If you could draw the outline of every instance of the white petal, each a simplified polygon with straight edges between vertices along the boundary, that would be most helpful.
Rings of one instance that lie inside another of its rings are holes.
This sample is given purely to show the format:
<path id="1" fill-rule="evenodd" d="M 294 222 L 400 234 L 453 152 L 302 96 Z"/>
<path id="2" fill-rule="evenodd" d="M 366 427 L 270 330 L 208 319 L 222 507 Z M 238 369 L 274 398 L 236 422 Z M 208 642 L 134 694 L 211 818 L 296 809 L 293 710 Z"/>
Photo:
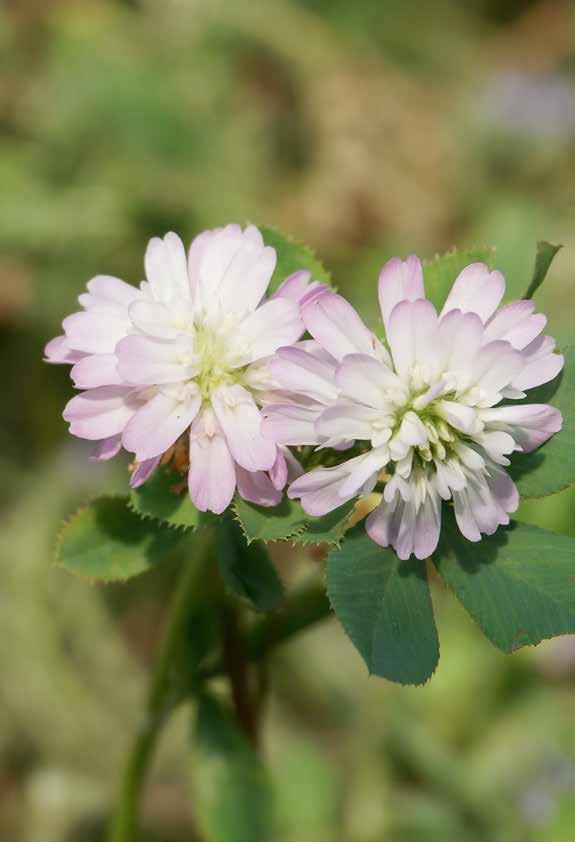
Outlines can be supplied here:
<path id="1" fill-rule="evenodd" d="M 76 388 L 83 389 L 88 389 L 100 386 L 113 385 L 119 385 L 124 382 L 119 373 L 117 367 L 117 357 L 113 354 L 99 354 L 85 357 L 74 365 L 71 371 L 71 377 Z"/>
<path id="2" fill-rule="evenodd" d="M 465 313 L 471 312 L 477 314 L 484 324 L 498 307 L 505 290 L 505 282 L 502 274 L 497 271 L 490 271 L 486 265 L 481 263 L 475 263 L 466 267 L 459 275 L 453 285 L 440 315 L 442 316 L 452 310 L 457 309 Z"/>
<path id="3" fill-rule="evenodd" d="M 522 391 L 529 390 L 552 380 L 561 372 L 564 364 L 564 357 L 560 354 L 551 353 L 537 359 L 527 364 L 514 379 L 512 383 L 513 387 Z"/>
<path id="4" fill-rule="evenodd" d="M 488 394 L 494 396 L 501 392 L 506 386 L 512 382 L 524 366 L 524 362 L 521 352 L 514 349 L 505 341 L 494 341 L 483 346 L 478 353 L 474 362 L 471 382 Z"/>
<path id="5" fill-rule="evenodd" d="M 412 301 L 425 298 L 422 266 L 420 260 L 415 255 L 411 255 L 405 262 L 396 257 L 387 262 L 380 273 L 378 285 L 378 294 L 381 312 L 386 331 L 387 331 L 391 314 L 395 306 L 403 300 Z"/>
<path id="6" fill-rule="evenodd" d="M 471 434 L 479 432 L 482 426 L 478 418 L 477 412 L 474 408 L 455 401 L 442 400 L 437 403 L 436 408 L 437 413 L 453 427 L 461 432 L 467 434 Z"/>
<path id="7" fill-rule="evenodd" d="M 262 417 L 250 393 L 239 385 L 230 386 L 221 386 L 212 395 L 212 405 L 225 436 L 231 452 L 236 462 L 249 471 L 269 470 L 276 460 L 276 444 L 262 435 L 261 429 Z"/>
<path id="8" fill-rule="evenodd" d="M 339 496 L 346 500 L 352 495 L 358 493 L 367 484 L 375 484 L 380 471 L 389 462 L 389 449 L 384 446 L 372 450 L 356 459 L 349 460 L 347 464 L 350 468 L 348 477 L 340 487 L 338 492 Z"/>
<path id="9" fill-rule="evenodd" d="M 403 385 L 398 377 L 384 364 L 370 356 L 363 354 L 350 354 L 343 359 L 336 371 L 335 380 L 343 396 L 368 406 L 383 409 L 390 407 L 389 396 L 390 389 L 394 395 L 399 394 L 407 397 Z"/>
<path id="10" fill-rule="evenodd" d="M 140 335 L 133 335 L 127 337 L 118 343 L 116 350 L 118 361 L 118 371 L 125 381 L 136 384 L 149 385 L 172 383 L 188 380 L 197 373 L 197 366 L 193 354 L 192 337 L 179 337 L 174 340 L 162 340 Z"/>
<path id="11" fill-rule="evenodd" d="M 341 360 L 346 354 L 361 353 L 387 360 L 388 355 L 374 335 L 365 325 L 353 307 L 342 297 L 330 291 L 325 291 L 306 301 L 302 307 L 302 315 L 305 326 L 311 335 L 337 360 Z"/>
<path id="12" fill-rule="evenodd" d="M 238 358 L 243 365 L 273 354 L 279 347 L 289 345 L 300 337 L 303 331 L 303 324 L 301 319 L 298 304 L 286 298 L 277 298 L 266 302 L 248 315 L 241 323 L 236 336 L 230 337 L 230 344 L 238 348 Z"/>
<path id="13" fill-rule="evenodd" d="M 423 298 L 414 302 L 404 301 L 398 304 L 391 313 L 387 334 L 395 369 L 399 377 L 406 378 L 416 362 L 432 367 L 436 361 L 435 338 L 437 327 L 437 316 L 432 303 Z"/>
<path id="14" fill-rule="evenodd" d="M 261 431 L 263 436 L 283 445 L 314 445 L 319 443 L 318 437 L 315 427 L 315 423 L 324 406 L 318 404 L 314 407 L 283 403 L 264 407 L 261 412 L 262 420 Z"/>
<path id="15" fill-rule="evenodd" d="M 73 314 L 64 319 L 63 325 L 69 345 L 76 350 L 92 354 L 103 353 L 113 353 L 119 340 L 126 336 L 131 325 L 128 316 L 121 317 L 111 312 L 100 312 L 93 310 L 78 312 Z"/>
<path id="16" fill-rule="evenodd" d="M 375 432 L 374 425 L 379 419 L 379 414 L 376 410 L 345 400 L 338 400 L 331 406 L 326 408 L 317 419 L 315 427 L 318 438 L 327 440 L 323 445 L 332 447 L 336 444 L 349 442 L 355 440 L 371 440 Z"/>
<path id="17" fill-rule="evenodd" d="M 502 429 L 510 433 L 519 447 L 526 452 L 532 451 L 541 445 L 553 435 L 561 430 L 562 424 L 562 417 L 560 412 L 553 407 L 543 404 L 525 404 L 521 405 L 490 408 L 481 412 L 481 418 L 489 428 Z"/>
<path id="18" fill-rule="evenodd" d="M 288 489 L 288 498 L 293 499 L 300 498 L 304 510 L 312 516 L 321 516 L 341 506 L 347 500 L 340 495 L 341 487 L 347 479 L 354 466 L 349 464 L 357 460 L 349 460 L 345 463 L 331 468 L 317 468 L 295 480 Z M 350 499 L 356 495 L 353 491 L 346 499 Z"/>
<path id="19" fill-rule="evenodd" d="M 141 404 L 133 389 L 122 386 L 102 386 L 82 393 L 71 399 L 66 406 L 63 413 L 64 419 L 70 423 L 70 433 L 79 437 L 91 440 L 105 439 L 117 435 L 122 432 L 138 408 Z"/>
<path id="20" fill-rule="evenodd" d="M 123 445 L 127 451 L 135 452 L 137 461 L 141 462 L 164 453 L 185 431 L 196 417 L 201 405 L 201 397 L 198 391 L 188 388 L 185 400 L 180 400 L 164 393 L 159 393 L 145 404 L 132 418 L 123 433 Z"/>
<path id="21" fill-rule="evenodd" d="M 335 370 L 334 365 L 319 358 L 298 347 L 280 348 L 270 364 L 270 370 L 279 388 L 303 394 L 321 402 L 327 403 L 337 398 L 337 388 L 335 384 Z"/>
<path id="22" fill-rule="evenodd" d="M 541 333 L 546 324 L 546 317 L 542 314 L 534 314 L 534 303 L 529 300 L 519 300 L 511 303 L 497 311 L 486 325 L 484 337 L 485 341 L 504 340 L 508 342 L 516 349 L 523 349 Z"/>
<path id="23" fill-rule="evenodd" d="M 187 268 L 186 253 L 181 239 L 174 232 L 169 232 L 163 239 L 157 238 L 151 239 L 146 250 L 145 261 L 146 274 L 154 299 L 159 302 L 166 304 L 185 300 L 191 297 L 190 285 Z"/>
<path id="24" fill-rule="evenodd" d="M 44 351 L 45 356 L 43 361 L 53 364 L 74 364 L 86 356 L 86 352 L 76 351 L 70 345 L 66 336 L 57 336 L 46 344 Z"/>
<path id="25" fill-rule="evenodd" d="M 100 306 L 105 305 L 112 306 L 120 312 L 125 310 L 131 303 L 139 298 L 141 294 L 139 290 L 132 285 L 127 283 L 116 277 L 104 275 L 98 275 L 91 279 L 87 285 L 91 306 Z"/>
<path id="26" fill-rule="evenodd" d="M 152 337 L 166 339 L 174 339 L 181 333 L 186 332 L 191 333 L 193 329 L 193 314 L 191 301 L 182 301 L 175 312 L 159 302 L 147 300 L 141 300 L 133 303 L 129 309 L 129 314 L 133 323 L 138 329 Z"/>
<path id="27" fill-rule="evenodd" d="M 220 515 L 229 505 L 233 497 L 236 486 L 236 474 L 234 462 L 224 437 L 219 434 L 212 435 L 190 435 L 190 467 L 188 477 L 188 484 L 190 496 L 195 506 L 201 511 L 210 511 Z"/>

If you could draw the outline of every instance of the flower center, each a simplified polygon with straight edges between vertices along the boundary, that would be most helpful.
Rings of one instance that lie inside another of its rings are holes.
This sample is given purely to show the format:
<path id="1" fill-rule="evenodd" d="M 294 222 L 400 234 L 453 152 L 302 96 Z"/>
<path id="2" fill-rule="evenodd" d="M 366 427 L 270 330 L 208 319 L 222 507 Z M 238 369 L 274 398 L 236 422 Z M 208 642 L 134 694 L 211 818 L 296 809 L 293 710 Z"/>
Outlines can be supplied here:
<path id="1" fill-rule="evenodd" d="M 230 341 L 230 335 L 228 327 L 219 326 L 215 327 L 203 324 L 196 327 L 194 346 L 194 354 L 197 361 L 199 371 L 194 378 L 205 403 L 209 403 L 215 390 L 224 385 L 231 385 L 242 382 L 245 367 L 234 366 L 234 359 L 229 349 Z"/>

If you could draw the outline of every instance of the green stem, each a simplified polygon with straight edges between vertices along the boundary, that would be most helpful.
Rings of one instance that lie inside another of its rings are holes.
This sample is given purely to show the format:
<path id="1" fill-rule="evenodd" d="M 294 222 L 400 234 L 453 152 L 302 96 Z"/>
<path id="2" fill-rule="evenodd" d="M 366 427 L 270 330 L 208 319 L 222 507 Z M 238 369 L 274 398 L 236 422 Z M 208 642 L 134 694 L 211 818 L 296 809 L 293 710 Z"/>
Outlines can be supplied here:
<path id="1" fill-rule="evenodd" d="M 323 584 L 315 580 L 297 588 L 287 599 L 281 610 L 274 614 L 270 614 L 256 624 L 248 635 L 246 643 L 246 655 L 249 662 L 260 662 L 271 649 L 311 626 L 327 618 L 331 613 L 331 607 Z M 208 667 L 200 670 L 200 678 L 204 680 L 225 674 L 226 670 L 224 661 L 220 660 Z"/>
<path id="2" fill-rule="evenodd" d="M 165 630 L 153 671 L 145 711 L 145 719 L 132 747 L 122 778 L 118 802 L 108 836 L 108 842 L 136 842 L 140 838 L 138 830 L 138 811 L 146 776 L 162 727 L 179 701 L 179 696 L 173 693 L 173 675 L 178 663 L 177 655 L 194 604 L 202 593 L 200 585 L 210 554 L 212 539 L 211 530 L 205 528 L 198 532 L 195 545 L 196 557 L 192 560 L 184 561 L 176 591 L 167 617 Z"/>

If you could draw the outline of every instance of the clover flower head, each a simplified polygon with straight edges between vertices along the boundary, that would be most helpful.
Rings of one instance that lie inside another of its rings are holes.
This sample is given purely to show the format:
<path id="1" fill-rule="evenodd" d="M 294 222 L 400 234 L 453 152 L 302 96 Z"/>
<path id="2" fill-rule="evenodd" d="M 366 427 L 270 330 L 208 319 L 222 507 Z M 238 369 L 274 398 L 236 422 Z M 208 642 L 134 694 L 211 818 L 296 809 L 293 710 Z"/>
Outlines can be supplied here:
<path id="1" fill-rule="evenodd" d="M 357 495 L 372 492 L 379 480 L 385 481 L 381 502 L 368 518 L 365 526 L 372 539 L 382 546 L 393 546 L 400 558 L 427 558 L 436 548 L 440 533 L 442 500 L 452 501 L 459 530 L 472 542 L 495 532 L 518 506 L 518 491 L 505 468 L 513 451 L 531 451 L 561 429 L 561 414 L 546 404 L 519 403 L 530 389 L 555 378 L 563 366 L 563 356 L 554 352 L 554 340 L 541 334 L 547 321 L 528 300 L 514 301 L 498 310 L 506 286 L 502 274 L 476 262 L 459 274 L 440 314 L 425 296 L 422 265 L 414 255 L 404 262 L 395 257 L 386 264 L 379 277 L 379 302 L 387 341 L 384 345 L 365 325 L 346 299 L 328 290 L 313 291 L 302 304 L 302 318 L 315 343 L 309 348 L 280 350 L 271 364 L 278 389 L 292 389 L 290 399 L 265 406 L 263 427 L 266 434 L 287 445 L 300 437 L 304 420 L 308 424 L 306 441 L 325 447 L 347 448 L 355 444 L 360 453 L 332 467 L 320 467 L 296 479 L 289 488 L 289 497 L 299 498 L 309 515 L 324 515 Z"/>
<path id="2" fill-rule="evenodd" d="M 303 331 L 299 303 L 318 291 L 308 272 L 298 272 L 286 279 L 273 297 L 265 297 L 276 263 L 275 249 L 264 245 L 261 233 L 253 226 L 228 225 L 224 228 L 206 231 L 193 240 L 187 257 L 181 239 L 174 233 L 150 240 L 145 257 L 146 279 L 137 288 L 115 277 L 97 276 L 88 283 L 88 291 L 79 298 L 82 310 L 64 319 L 64 335 L 52 340 L 45 349 L 48 362 L 72 364 L 71 377 L 77 389 L 84 390 L 68 403 L 63 413 L 73 435 L 98 442 L 95 458 L 109 459 L 123 448 L 135 454 L 136 468 L 130 481 L 134 488 L 144 482 L 160 463 L 178 452 L 178 465 L 188 470 L 189 491 L 196 508 L 220 513 L 229 505 L 236 488 L 244 498 L 266 506 L 279 503 L 287 478 L 298 473 L 298 464 L 285 449 L 262 435 L 259 404 L 270 384 L 265 362 L 278 347 L 298 341 Z"/>

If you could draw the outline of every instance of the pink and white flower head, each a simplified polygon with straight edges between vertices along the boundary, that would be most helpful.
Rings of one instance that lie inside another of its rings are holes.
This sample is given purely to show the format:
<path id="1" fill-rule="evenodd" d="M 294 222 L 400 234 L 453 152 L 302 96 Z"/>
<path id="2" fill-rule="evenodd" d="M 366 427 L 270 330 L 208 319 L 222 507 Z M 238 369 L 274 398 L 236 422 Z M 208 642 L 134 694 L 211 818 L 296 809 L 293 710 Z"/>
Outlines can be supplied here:
<path id="1" fill-rule="evenodd" d="M 201 233 L 192 243 L 187 258 L 181 239 L 174 233 L 150 240 L 145 257 L 146 280 L 137 288 L 110 276 L 99 276 L 88 282 L 88 292 L 79 298 L 83 310 L 64 319 L 64 335 L 51 341 L 45 349 L 48 362 L 71 363 L 73 384 L 84 391 L 70 401 L 63 412 L 73 435 L 99 442 L 95 458 L 109 459 L 123 448 L 135 454 L 137 468 L 131 479 L 132 487 L 143 483 L 175 444 L 189 438 L 189 492 L 198 509 L 221 513 L 229 504 L 237 487 L 243 498 L 265 505 L 277 505 L 289 473 L 297 475 L 297 464 L 286 450 L 261 434 L 259 402 L 271 382 L 264 362 L 277 348 L 297 341 L 304 331 L 299 306 L 308 293 L 315 292 L 308 273 L 295 273 L 271 299 L 264 298 L 276 264 L 276 250 L 264 244 L 261 233 L 253 226 L 230 225 Z"/>
<path id="2" fill-rule="evenodd" d="M 514 450 L 531 451 L 561 429 L 562 415 L 549 405 L 512 402 L 525 397 L 525 391 L 553 379 L 563 367 L 563 356 L 554 353 L 555 341 L 542 334 L 546 321 L 529 300 L 514 301 L 498 310 L 505 288 L 503 275 L 478 262 L 465 268 L 455 281 L 440 315 L 425 297 L 422 267 L 418 257 L 412 256 L 404 262 L 395 257 L 386 264 L 379 277 L 379 300 L 387 342 L 386 348 L 364 324 L 349 302 L 329 290 L 320 291 L 302 304 L 302 315 L 306 328 L 321 348 L 338 362 L 334 376 L 338 396 L 320 411 L 314 423 L 316 439 L 322 446 L 343 446 L 355 440 L 362 443 L 365 451 L 331 468 L 320 467 L 296 479 L 289 488 L 289 497 L 299 498 L 309 515 L 321 516 L 361 493 L 370 493 L 380 479 L 386 481 L 380 505 L 367 518 L 366 529 L 373 540 L 382 546 L 393 546 L 400 558 L 427 558 L 436 548 L 440 532 L 442 500 L 452 500 L 459 529 L 472 542 L 496 531 L 518 507 L 518 490 L 504 469 Z M 282 441 L 289 441 L 289 419 L 284 406 L 266 408 L 265 417 L 279 413 L 283 416 Z M 314 396 L 312 379 L 308 377 L 308 396 L 321 400 L 322 388 Z M 281 388 L 281 362 L 275 362 L 274 373 Z M 315 366 L 312 358 L 302 369 Z M 287 352 L 295 364 L 294 350 Z"/>

